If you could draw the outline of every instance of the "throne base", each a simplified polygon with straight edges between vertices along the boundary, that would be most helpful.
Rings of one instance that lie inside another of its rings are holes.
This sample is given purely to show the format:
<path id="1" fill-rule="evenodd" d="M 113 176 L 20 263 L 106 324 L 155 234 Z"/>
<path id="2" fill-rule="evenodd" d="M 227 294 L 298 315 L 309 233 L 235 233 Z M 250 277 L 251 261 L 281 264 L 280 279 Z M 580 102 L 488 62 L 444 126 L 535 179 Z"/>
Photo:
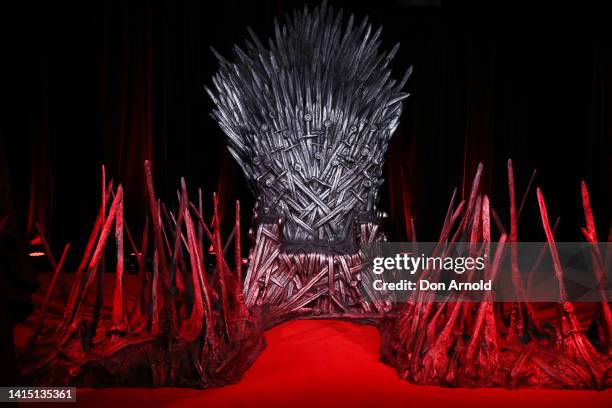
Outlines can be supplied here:
<path id="1" fill-rule="evenodd" d="M 360 248 L 352 253 L 336 253 L 304 247 L 285 247 L 280 237 L 280 227 L 278 223 L 263 223 L 258 226 L 249 258 L 250 262 L 244 282 L 245 303 L 249 307 L 257 307 L 261 312 L 263 320 L 270 326 L 291 319 L 321 319 L 330 318 L 369 321 L 374 321 L 384 316 L 391 308 L 392 304 L 388 294 L 372 289 L 373 275 L 362 268 L 364 255 Z M 362 244 L 385 240 L 384 235 L 376 223 L 363 223 L 358 226 L 358 244 Z"/>

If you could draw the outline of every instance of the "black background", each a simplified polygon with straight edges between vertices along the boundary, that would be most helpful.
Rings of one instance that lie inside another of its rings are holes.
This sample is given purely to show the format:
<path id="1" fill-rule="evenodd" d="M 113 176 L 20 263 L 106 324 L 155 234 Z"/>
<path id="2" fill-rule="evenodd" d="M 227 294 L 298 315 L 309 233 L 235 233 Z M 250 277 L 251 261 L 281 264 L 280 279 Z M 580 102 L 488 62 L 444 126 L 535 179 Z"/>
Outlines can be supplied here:
<path id="1" fill-rule="evenodd" d="M 243 225 L 248 224 L 252 200 L 240 172 L 224 148 L 224 136 L 209 115 L 212 105 L 203 89 L 217 68 L 210 45 L 229 57 L 233 42 L 242 43 L 249 25 L 264 39 L 272 33 L 272 19 L 304 4 L 300 1 L 265 0 L 253 1 L 226 0 L 214 2 L 91 2 L 75 6 L 50 2 L 43 6 L 28 3 L 6 8 L 2 14 L 3 74 L 1 137 L 2 211 L 15 213 L 23 237 L 34 237 L 33 221 L 43 222 L 56 252 L 68 241 L 82 249 L 98 209 L 100 165 L 105 162 L 108 174 L 127 189 L 126 213 L 132 230 L 139 231 L 146 211 L 143 193 L 142 163 L 146 157 L 153 160 L 158 192 L 162 199 L 173 203 L 180 176 L 185 176 L 190 187 L 203 186 L 207 197 L 218 189 L 227 213 L 232 215 L 234 198 L 243 202 Z M 404 208 L 414 217 L 419 240 L 436 239 L 453 186 L 458 186 L 461 194 L 465 171 L 469 183 L 479 160 L 485 164 L 484 189 L 507 226 L 508 222 L 506 159 L 514 159 L 519 200 L 534 167 L 538 169 L 536 184 L 543 188 L 553 220 L 560 215 L 559 240 L 582 240 L 578 227 L 584 224 L 580 199 L 580 179 L 588 181 L 601 239 L 607 238 L 610 218 L 610 143 L 612 128 L 612 52 L 608 15 L 602 10 L 572 6 L 539 8 L 512 2 L 497 8 L 429 2 L 398 0 L 369 2 L 333 1 L 333 5 L 384 26 L 383 38 L 386 49 L 399 40 L 401 47 L 394 66 L 398 76 L 411 64 L 415 71 L 406 88 L 413 95 L 407 100 L 399 129 L 390 145 L 382 207 L 392 212 L 387 230 L 393 240 L 407 239 Z M 520 240 L 544 240 L 533 189 L 519 226 Z"/>

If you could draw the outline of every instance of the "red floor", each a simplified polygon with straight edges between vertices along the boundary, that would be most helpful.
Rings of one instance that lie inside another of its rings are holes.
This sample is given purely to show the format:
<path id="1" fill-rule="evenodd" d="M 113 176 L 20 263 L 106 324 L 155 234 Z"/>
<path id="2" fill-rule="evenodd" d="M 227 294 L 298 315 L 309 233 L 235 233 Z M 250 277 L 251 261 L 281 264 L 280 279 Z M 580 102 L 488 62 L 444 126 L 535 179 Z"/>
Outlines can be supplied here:
<path id="1" fill-rule="evenodd" d="M 295 408 L 305 406 L 328 407 L 423 407 L 436 406 L 459 407 L 557 407 L 612 407 L 612 392 L 527 390 L 512 391 L 497 389 L 481 389 L 473 390 L 415 386 L 398 379 L 393 369 L 379 362 L 378 357 L 379 336 L 376 328 L 335 321 L 293 321 L 274 328 L 266 334 L 268 347 L 239 384 L 216 389 L 202 390 L 169 388 L 153 389 L 79 389 L 77 395 L 78 405 L 97 407 L 129 406 L 136 407 L 286 407 Z M 48 407 L 54 404 L 43 404 Z"/>
<path id="2" fill-rule="evenodd" d="M 238 384 L 216 389 L 203 390 L 170 388 L 152 389 L 78 389 L 76 403 L 68 406 L 86 406 L 110 408 L 127 406 L 132 407 L 286 407 L 295 408 L 304 406 L 327 407 L 428 407 L 432 406 L 461 407 L 543 407 L 612 407 L 612 390 L 602 392 L 588 391 L 573 391 L 478 389 L 474 390 L 416 386 L 400 380 L 393 369 L 379 362 L 379 336 L 376 328 L 337 321 L 292 321 L 276 327 L 266 333 L 268 347 Z M 48 403 L 42 407 L 54 406 Z M 38 302 L 38 292 L 34 300 Z"/>

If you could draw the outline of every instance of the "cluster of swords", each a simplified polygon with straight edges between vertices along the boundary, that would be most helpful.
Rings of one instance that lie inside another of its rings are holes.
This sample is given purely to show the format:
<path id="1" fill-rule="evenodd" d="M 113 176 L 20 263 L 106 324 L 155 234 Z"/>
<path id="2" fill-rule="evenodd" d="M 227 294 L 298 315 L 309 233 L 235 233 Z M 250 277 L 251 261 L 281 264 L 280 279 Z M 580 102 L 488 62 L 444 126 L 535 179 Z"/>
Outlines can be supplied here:
<path id="1" fill-rule="evenodd" d="M 393 304 L 385 292 L 373 290 L 374 275 L 364 265 L 364 255 L 361 251 L 345 254 L 323 252 L 319 249 L 314 251 L 301 248 L 289 250 L 283 248 L 279 224 L 259 224 L 244 284 L 247 306 L 257 308 L 266 318 L 266 325 L 273 325 L 288 319 L 307 318 L 330 319 L 337 318 L 375 321 L 391 310 Z M 379 230 L 379 225 L 374 223 L 359 224 L 359 240 L 362 245 L 381 240 L 385 237 Z"/>
<path id="2" fill-rule="evenodd" d="M 212 224 L 208 225 L 204 220 L 201 190 L 197 206 L 190 201 L 184 179 L 178 192 L 179 202 L 177 212 L 170 211 L 156 198 L 150 162 L 145 162 L 146 186 L 149 210 L 138 247 L 128 227 L 123 212 L 123 190 L 121 185 L 114 189 L 112 180 L 106 183 L 103 167 L 101 207 L 64 306 L 64 312 L 57 325 L 45 325 L 45 319 L 51 298 L 59 283 L 69 246 L 57 264 L 43 304 L 20 356 L 22 371 L 33 383 L 42 385 L 59 384 L 155 386 L 167 385 L 197 387 L 208 387 L 236 381 L 265 346 L 259 319 L 244 305 L 241 287 L 242 261 L 240 243 L 240 207 L 237 201 L 235 224 L 231 235 L 223 246 L 216 194 L 213 199 Z M 124 287 L 124 235 L 137 259 L 140 288 L 134 303 L 127 305 Z M 105 258 L 113 230 L 116 244 L 115 284 L 110 308 L 104 304 Z M 205 260 L 210 247 L 214 253 L 215 267 L 208 271 Z M 225 257 L 233 241 L 234 247 L 232 268 Z"/>
<path id="3" fill-rule="evenodd" d="M 252 30 L 245 50 L 235 45 L 236 62 L 231 62 L 215 52 L 219 62 L 219 69 L 208 92 L 215 105 L 213 116 L 227 136 L 228 148 L 241 167 L 257 201 L 253 236 L 254 240 L 244 286 L 247 306 L 256 306 L 279 321 L 300 317 L 379 317 L 390 309 L 391 305 L 385 294 L 366 289 L 371 278 L 362 272 L 360 244 L 383 240 L 380 223 L 383 213 L 377 210 L 385 154 L 389 141 L 399 122 L 403 100 L 409 95 L 401 91 L 411 74 L 410 68 L 400 80 L 391 79 L 390 63 L 398 50 L 397 45 L 388 52 L 380 52 L 381 30 L 373 30 L 367 18 L 357 25 L 352 15 L 344 27 L 342 11 L 335 16 L 332 8 L 324 4 L 311 13 L 307 10 L 294 13 L 283 27 L 276 23 L 274 38 L 269 40 L 267 49 Z"/>
<path id="4" fill-rule="evenodd" d="M 493 303 L 490 292 L 485 292 L 479 302 L 434 302 L 430 292 L 418 292 L 396 310 L 397 316 L 384 320 L 380 327 L 383 340 L 381 349 L 383 361 L 397 368 L 401 377 L 413 383 L 459 387 L 479 387 L 593 389 L 604 389 L 612 387 L 612 316 L 605 292 L 601 289 L 601 302 L 592 308 L 594 318 L 584 326 L 579 320 L 573 303 L 567 301 L 563 272 L 554 235 L 559 219 L 551 226 L 543 194 L 539 187 L 536 193 L 547 244 L 534 262 L 536 269 L 545 251 L 549 251 L 553 262 L 560 302 L 548 305 L 555 313 L 556 317 L 542 319 L 535 309 L 536 305 L 525 302 L 505 303 Z M 486 195 L 478 192 L 482 168 L 481 164 L 474 179 L 469 197 L 455 206 L 456 198 L 453 194 L 444 222 L 436 251 L 443 257 L 452 252 L 453 244 L 459 240 L 468 240 L 473 253 L 487 249 L 495 235 L 491 220 L 496 225 L 499 233 L 498 244 L 485 271 L 485 277 L 494 281 L 498 275 L 506 243 L 518 243 L 518 221 L 521 209 L 517 210 L 512 162 L 508 160 L 508 182 L 510 202 L 510 230 L 504 227 Z M 581 229 L 588 243 L 597 244 L 597 235 L 587 187 L 583 181 L 582 196 L 586 227 Z M 518 254 L 512 247 L 510 251 L 512 282 L 517 298 L 524 299 L 525 283 L 519 273 Z M 597 246 L 592 245 L 593 271 L 598 282 L 604 282 L 603 268 L 611 254 L 602 254 Z M 440 270 L 428 270 L 422 275 L 435 282 L 440 276 Z M 595 338 L 586 335 L 589 324 L 594 328 Z M 523 205 L 531 184 L 531 180 L 522 201 Z M 468 272 L 466 282 L 472 278 Z"/>
<path id="5" fill-rule="evenodd" d="M 382 315 L 392 306 L 382 293 L 370 290 L 367 297 L 362 297 L 362 289 L 372 287 L 369 283 L 372 277 L 362 273 L 362 255 L 358 248 L 363 244 L 385 239 L 378 223 L 383 214 L 375 211 L 384 154 L 392 129 L 377 134 L 377 127 L 361 124 L 338 130 L 330 119 L 318 121 L 308 112 L 301 122 L 305 134 L 297 137 L 286 129 L 270 130 L 266 124 L 263 134 L 253 138 L 255 173 L 251 173 L 251 168 L 244 165 L 247 177 L 260 185 L 254 220 L 256 227 L 253 248 L 244 286 L 247 306 L 258 306 L 276 317 L 269 322 L 303 316 L 332 317 Z M 318 122 L 323 122 L 321 127 L 315 126 Z"/>

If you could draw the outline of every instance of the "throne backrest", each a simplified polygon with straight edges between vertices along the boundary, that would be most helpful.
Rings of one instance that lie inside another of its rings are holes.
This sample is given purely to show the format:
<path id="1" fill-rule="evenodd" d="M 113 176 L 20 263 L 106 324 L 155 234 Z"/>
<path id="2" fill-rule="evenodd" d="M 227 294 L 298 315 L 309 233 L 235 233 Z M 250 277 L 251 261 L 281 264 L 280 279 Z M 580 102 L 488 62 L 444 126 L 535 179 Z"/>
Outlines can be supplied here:
<path id="1" fill-rule="evenodd" d="M 366 17 L 359 26 L 354 26 L 354 16 L 343 25 L 342 11 L 335 15 L 332 8 L 324 5 L 310 13 L 307 9 L 293 14 L 281 28 L 275 21 L 275 37 L 266 49 L 252 31 L 244 51 L 235 45 L 236 62 L 230 62 L 215 52 L 220 62 L 220 69 L 213 79 L 214 91 L 208 91 L 216 106 L 212 114 L 228 137 L 228 148 L 243 170 L 251 188 L 257 198 L 257 210 L 262 218 L 279 219 L 283 222 L 282 238 L 288 242 L 320 242 L 335 243 L 349 240 L 355 220 L 360 217 L 372 217 L 376 209 L 385 153 L 391 136 L 398 125 L 402 107 L 401 100 L 408 97 L 400 91 L 411 73 L 410 69 L 401 81 L 390 79 L 390 63 L 398 48 L 397 44 L 388 54 L 379 52 L 381 29 L 373 33 Z"/>

